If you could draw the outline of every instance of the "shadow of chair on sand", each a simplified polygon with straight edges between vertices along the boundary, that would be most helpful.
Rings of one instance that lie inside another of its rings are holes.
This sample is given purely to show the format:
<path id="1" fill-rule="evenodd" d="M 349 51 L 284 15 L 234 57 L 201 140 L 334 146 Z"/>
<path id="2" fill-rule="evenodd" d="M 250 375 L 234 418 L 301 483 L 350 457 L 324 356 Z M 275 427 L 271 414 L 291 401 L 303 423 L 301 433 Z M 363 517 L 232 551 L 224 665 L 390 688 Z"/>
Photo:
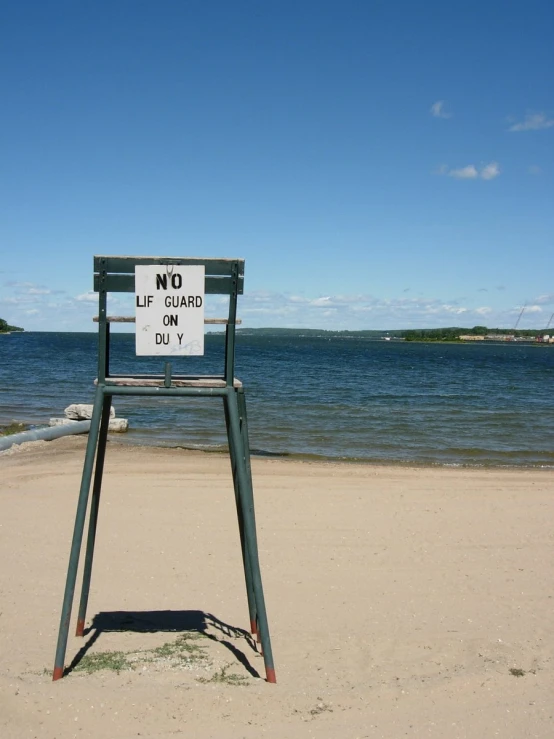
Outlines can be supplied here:
<path id="1" fill-rule="evenodd" d="M 103 633 L 114 632 L 159 633 L 178 633 L 190 632 L 199 634 L 225 647 L 243 666 L 252 677 L 260 678 L 260 674 L 250 663 L 245 653 L 228 639 L 242 639 L 254 652 L 259 653 L 255 640 L 248 631 L 228 624 L 209 613 L 197 610 L 188 610 L 178 611 L 164 610 L 162 611 L 121 611 L 101 612 L 95 615 L 90 626 L 84 631 L 84 636 L 89 638 L 66 669 L 64 674 L 68 674 L 75 669 L 93 645 Z"/>

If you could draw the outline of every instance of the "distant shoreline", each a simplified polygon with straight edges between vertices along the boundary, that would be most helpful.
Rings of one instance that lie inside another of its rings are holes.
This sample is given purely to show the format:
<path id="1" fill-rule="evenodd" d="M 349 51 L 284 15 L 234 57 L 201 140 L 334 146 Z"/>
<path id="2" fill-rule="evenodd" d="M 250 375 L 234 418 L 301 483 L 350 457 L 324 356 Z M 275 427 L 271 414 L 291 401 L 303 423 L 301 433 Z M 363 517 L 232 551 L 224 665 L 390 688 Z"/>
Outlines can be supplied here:
<path id="1" fill-rule="evenodd" d="M 367 330 L 351 330 L 337 331 L 321 329 L 257 328 L 237 328 L 237 336 L 245 337 L 306 339 L 333 339 L 362 340 L 374 342 L 421 344 L 450 344 L 465 345 L 469 344 L 488 345 L 521 345 L 554 346 L 554 341 L 543 341 L 542 337 L 546 335 L 544 330 L 525 329 L 522 335 L 513 337 L 508 333 L 509 338 L 460 339 L 450 335 L 443 338 L 431 336 L 416 336 L 408 335 L 414 330 L 393 330 L 389 331 Z M 97 335 L 96 331 L 27 330 L 21 329 L 13 329 L 9 331 L 0 331 L 0 335 L 26 334 L 86 334 Z M 135 331 L 118 331 L 113 333 L 114 336 L 123 335 L 133 336 Z M 207 331 L 206 336 L 224 336 L 224 331 Z M 417 332 L 433 333 L 441 329 L 422 329 Z M 455 329 L 445 329 L 445 332 L 461 331 L 468 331 L 468 329 L 459 328 Z M 507 329 L 491 329 L 501 337 L 501 331 L 510 331 Z"/>

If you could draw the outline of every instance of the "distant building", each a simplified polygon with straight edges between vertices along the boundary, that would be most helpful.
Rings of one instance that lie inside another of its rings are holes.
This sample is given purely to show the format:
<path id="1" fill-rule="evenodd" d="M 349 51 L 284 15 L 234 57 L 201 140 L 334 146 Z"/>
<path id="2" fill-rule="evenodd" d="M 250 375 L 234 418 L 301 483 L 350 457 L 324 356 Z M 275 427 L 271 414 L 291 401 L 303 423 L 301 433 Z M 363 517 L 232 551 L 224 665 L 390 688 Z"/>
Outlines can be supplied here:
<path id="1" fill-rule="evenodd" d="M 484 341 L 486 336 L 482 335 L 461 335 L 460 334 L 459 339 L 463 341 Z"/>

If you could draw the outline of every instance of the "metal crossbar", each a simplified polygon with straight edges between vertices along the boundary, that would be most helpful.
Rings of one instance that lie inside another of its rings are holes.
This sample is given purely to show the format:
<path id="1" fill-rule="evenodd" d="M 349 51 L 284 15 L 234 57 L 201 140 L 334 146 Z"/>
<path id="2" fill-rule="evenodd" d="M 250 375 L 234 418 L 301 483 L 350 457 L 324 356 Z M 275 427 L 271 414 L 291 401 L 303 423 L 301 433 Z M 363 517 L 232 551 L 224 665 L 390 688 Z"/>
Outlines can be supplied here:
<path id="1" fill-rule="evenodd" d="M 106 316 L 106 321 L 109 323 L 135 323 L 136 319 L 135 316 Z M 228 320 L 224 318 L 204 318 L 204 325 L 224 325 L 228 324 Z M 99 321 L 99 316 L 93 316 L 93 322 L 98 323 Z M 240 319 L 236 319 L 235 325 L 240 325 L 243 321 Z"/>
<path id="2" fill-rule="evenodd" d="M 205 294 L 223 294 L 230 295 L 235 289 L 238 295 L 243 293 L 244 276 L 237 276 L 236 281 L 229 277 L 211 277 L 207 276 L 205 279 Z M 111 274 L 107 273 L 105 285 L 108 292 L 129 292 L 131 293 L 135 291 L 135 279 L 134 275 L 120 274 Z M 100 275 L 94 275 L 94 291 L 99 292 L 101 288 L 101 279 Z"/>
<path id="3" fill-rule="evenodd" d="M 91 483 L 92 493 L 84 567 L 76 634 L 83 637 L 89 595 L 110 411 L 113 396 L 125 395 L 181 398 L 222 398 L 227 432 L 251 629 L 261 643 L 267 680 L 273 684 L 276 680 L 259 561 L 255 520 L 245 393 L 241 382 L 234 377 L 234 357 L 237 295 L 243 292 L 244 259 L 203 259 L 195 258 L 94 256 L 94 285 L 99 294 L 99 344 L 96 392 L 78 502 L 61 615 L 53 676 L 53 681 L 63 677 L 69 627 Z M 134 268 L 138 265 L 201 265 L 205 267 L 206 290 L 229 296 L 228 319 L 221 319 L 226 325 L 224 368 L 221 376 L 186 375 L 172 376 L 170 363 L 166 363 L 164 374 L 124 376 L 110 373 L 110 322 L 115 318 L 121 321 L 122 317 L 108 317 L 106 309 L 108 292 L 134 290 Z"/>
<path id="4" fill-rule="evenodd" d="M 105 279 L 105 287 L 108 292 L 134 292 L 135 288 L 134 273 L 135 266 L 141 265 L 180 266 L 203 266 L 205 270 L 205 293 L 230 295 L 234 292 L 242 295 L 244 282 L 244 259 L 228 259 L 153 257 L 138 257 L 96 256 L 94 260 L 94 290 L 99 292 L 102 286 L 100 280 Z"/>
<path id="5" fill-rule="evenodd" d="M 204 266 L 207 275 L 216 276 L 232 276 L 234 267 L 238 266 L 238 274 L 244 276 L 244 270 L 245 260 L 232 258 L 198 258 L 194 257 L 126 256 L 119 256 L 99 255 L 94 257 L 94 272 L 98 273 L 105 269 L 108 273 L 133 274 L 136 265 Z"/>

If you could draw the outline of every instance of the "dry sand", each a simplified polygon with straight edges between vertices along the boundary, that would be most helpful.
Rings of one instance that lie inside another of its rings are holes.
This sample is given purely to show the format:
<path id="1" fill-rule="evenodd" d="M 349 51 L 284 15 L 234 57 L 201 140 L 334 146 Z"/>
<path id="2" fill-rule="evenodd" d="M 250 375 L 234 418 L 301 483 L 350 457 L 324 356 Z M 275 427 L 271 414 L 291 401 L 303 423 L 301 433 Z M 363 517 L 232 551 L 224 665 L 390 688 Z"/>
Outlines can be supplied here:
<path id="1" fill-rule="evenodd" d="M 172 737 L 179 734 L 199 738 L 366 737 L 517 738 L 554 736 L 554 687 L 552 657 L 554 476 L 551 471 L 482 470 L 385 467 L 263 459 L 253 460 L 260 552 L 278 682 L 272 686 L 256 675 L 264 675 L 263 660 L 243 632 L 248 620 L 229 464 L 225 456 L 109 444 L 88 620 L 100 626 L 82 639 L 70 635 L 66 665 L 88 644 L 81 668 L 100 652 L 121 651 L 122 664 L 135 669 L 75 670 L 56 683 L 50 681 L 85 439 L 74 437 L 25 445 L 0 455 L 0 736 L 7 739 L 86 737 Z M 198 639 L 182 629 L 200 628 Z"/>

